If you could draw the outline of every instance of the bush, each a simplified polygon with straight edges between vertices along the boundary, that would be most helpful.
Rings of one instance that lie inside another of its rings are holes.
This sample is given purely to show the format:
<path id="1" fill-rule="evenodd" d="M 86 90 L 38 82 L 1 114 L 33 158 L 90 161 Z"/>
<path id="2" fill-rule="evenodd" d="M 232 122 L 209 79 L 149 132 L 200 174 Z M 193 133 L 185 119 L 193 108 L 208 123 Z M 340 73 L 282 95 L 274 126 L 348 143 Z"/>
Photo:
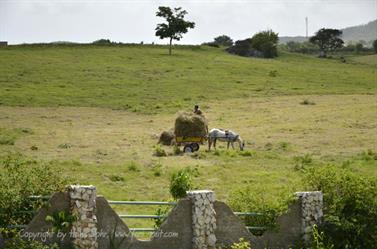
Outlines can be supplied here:
<path id="1" fill-rule="evenodd" d="M 377 53 L 377 39 L 373 41 L 373 48 L 375 53 Z"/>
<path id="2" fill-rule="evenodd" d="M 367 248 L 374 248 L 377 243 L 377 200 L 376 196 L 377 190 L 377 179 L 370 177 L 363 177 L 358 175 L 347 169 L 329 165 L 326 166 L 309 168 L 304 179 L 308 186 L 314 190 L 321 190 L 324 194 L 325 212 L 324 221 L 320 228 L 329 238 L 335 244 L 335 248 L 352 248 L 356 249 Z"/>
<path id="3" fill-rule="evenodd" d="M 166 152 L 160 145 L 156 145 L 155 148 L 154 156 L 160 157 L 164 157 L 168 155 L 167 154 Z"/>
<path id="4" fill-rule="evenodd" d="M 113 43 L 108 39 L 98 39 L 100 40 L 93 41 L 92 44 L 99 45 L 108 45 Z"/>
<path id="5" fill-rule="evenodd" d="M 235 45 L 227 49 L 226 51 L 232 54 L 234 54 L 242 56 L 253 56 L 253 49 L 251 48 L 251 44 L 250 39 L 247 39 L 243 40 L 239 40 L 235 42 Z"/>
<path id="6" fill-rule="evenodd" d="M 246 186 L 235 191 L 231 193 L 229 201 L 230 206 L 233 211 L 242 212 L 253 212 L 262 213 L 262 216 L 246 216 L 242 218 L 246 226 L 255 226 L 266 227 L 266 229 L 272 229 L 276 228 L 276 221 L 279 216 L 287 211 L 289 202 L 293 199 L 290 191 L 283 190 L 278 196 L 274 195 L 274 197 L 268 197 L 266 194 L 266 190 L 264 189 L 253 186 Z M 258 231 L 254 230 L 251 232 L 255 235 L 262 235 L 264 231 Z"/>
<path id="7" fill-rule="evenodd" d="M 45 245 L 40 242 L 36 241 L 28 241 L 21 238 L 18 233 L 17 233 L 14 237 L 6 241 L 4 249 L 59 249 L 59 247 L 57 244 L 49 245 Z"/>
<path id="8" fill-rule="evenodd" d="M 233 41 L 229 36 L 225 35 L 220 35 L 222 36 L 219 36 L 215 38 L 214 37 L 214 41 L 213 43 L 218 45 L 219 46 L 228 46 L 228 47 L 233 45 Z"/>
<path id="9" fill-rule="evenodd" d="M 251 249 L 251 247 L 250 243 L 246 241 L 242 238 L 239 241 L 239 243 L 234 243 L 231 245 L 231 249 Z"/>
<path id="10" fill-rule="evenodd" d="M 193 184 L 192 183 L 192 172 L 190 168 L 186 168 L 182 170 L 180 170 L 177 172 L 173 173 L 170 179 L 170 188 L 169 186 L 171 196 L 176 200 L 182 198 L 186 197 L 186 192 L 192 189 Z"/>
<path id="11" fill-rule="evenodd" d="M 278 34 L 274 32 L 271 30 L 266 30 L 268 31 L 263 31 L 256 34 L 250 40 L 252 48 L 253 48 L 263 53 L 263 57 L 268 58 L 272 58 L 277 56 L 277 49 L 278 39 Z"/>
<path id="12" fill-rule="evenodd" d="M 62 174 L 49 164 L 42 164 L 36 161 L 29 160 L 19 154 L 11 154 L 0 159 L 0 227 L 6 227 L 10 225 L 23 224 L 28 224 L 31 220 L 34 214 L 25 212 L 26 211 L 32 211 L 41 207 L 42 203 L 41 201 L 30 200 L 29 196 L 34 195 L 50 195 L 57 191 L 63 190 L 68 181 L 60 175 Z"/>

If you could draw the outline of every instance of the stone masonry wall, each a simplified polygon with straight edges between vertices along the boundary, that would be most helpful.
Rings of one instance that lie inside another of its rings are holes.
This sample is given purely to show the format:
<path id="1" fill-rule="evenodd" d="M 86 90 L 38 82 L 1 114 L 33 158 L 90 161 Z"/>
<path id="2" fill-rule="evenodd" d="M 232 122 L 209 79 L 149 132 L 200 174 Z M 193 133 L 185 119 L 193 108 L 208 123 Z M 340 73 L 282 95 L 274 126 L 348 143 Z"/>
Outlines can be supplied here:
<path id="1" fill-rule="evenodd" d="M 75 248 L 82 249 L 98 249 L 97 234 L 97 221 L 95 213 L 96 211 L 96 188 L 93 186 L 84 186 L 72 185 L 68 187 L 70 199 L 72 216 L 73 214 L 76 218 L 76 221 L 72 224 L 71 234 L 74 238 L 73 243 L 75 246 Z"/>
<path id="2" fill-rule="evenodd" d="M 301 202 L 301 208 L 302 220 L 301 224 L 302 228 L 303 239 L 305 242 L 309 242 L 311 238 L 312 229 L 313 225 L 321 223 L 323 216 L 323 195 L 321 191 L 315 191 L 311 192 L 297 192 L 296 194 Z"/>
<path id="3" fill-rule="evenodd" d="M 216 243 L 216 238 L 215 234 L 216 226 L 216 213 L 214 207 L 215 195 L 213 191 L 205 190 L 199 191 L 190 191 L 187 193 L 192 202 L 192 220 L 193 236 L 192 241 L 193 249 L 215 249 Z"/>

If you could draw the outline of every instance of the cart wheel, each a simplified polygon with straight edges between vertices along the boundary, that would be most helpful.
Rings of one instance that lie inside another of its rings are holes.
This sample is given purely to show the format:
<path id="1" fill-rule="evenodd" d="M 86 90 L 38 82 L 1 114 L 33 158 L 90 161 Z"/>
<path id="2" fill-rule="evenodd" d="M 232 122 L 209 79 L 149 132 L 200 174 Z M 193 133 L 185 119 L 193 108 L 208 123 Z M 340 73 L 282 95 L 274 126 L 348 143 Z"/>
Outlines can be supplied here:
<path id="1" fill-rule="evenodd" d="M 190 144 L 186 145 L 185 145 L 183 149 L 183 152 L 186 153 L 192 153 L 194 150 L 191 146 Z"/>
<path id="2" fill-rule="evenodd" d="M 194 151 L 198 151 L 200 147 L 198 143 L 192 143 L 191 146 L 193 150 Z"/>

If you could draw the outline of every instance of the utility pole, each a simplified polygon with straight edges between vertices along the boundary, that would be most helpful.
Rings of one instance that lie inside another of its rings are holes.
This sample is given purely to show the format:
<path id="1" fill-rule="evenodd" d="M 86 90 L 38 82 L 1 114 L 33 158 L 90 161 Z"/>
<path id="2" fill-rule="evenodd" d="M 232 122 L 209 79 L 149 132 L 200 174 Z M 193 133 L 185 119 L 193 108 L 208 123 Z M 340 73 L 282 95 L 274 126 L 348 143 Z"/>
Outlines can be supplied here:
<path id="1" fill-rule="evenodd" d="M 306 27 L 306 38 L 308 38 L 308 17 L 305 17 Z"/>

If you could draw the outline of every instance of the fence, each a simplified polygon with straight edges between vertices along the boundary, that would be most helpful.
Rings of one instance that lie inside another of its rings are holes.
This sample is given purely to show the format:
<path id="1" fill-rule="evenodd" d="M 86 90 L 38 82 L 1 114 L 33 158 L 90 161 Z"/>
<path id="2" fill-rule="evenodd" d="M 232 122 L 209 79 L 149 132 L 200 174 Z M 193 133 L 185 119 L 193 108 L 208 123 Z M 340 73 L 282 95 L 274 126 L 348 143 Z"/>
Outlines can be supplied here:
<path id="1" fill-rule="evenodd" d="M 177 202 L 150 201 L 115 201 L 111 200 L 107 202 L 112 206 L 117 205 L 145 205 L 166 206 L 173 206 L 177 205 Z M 131 214 L 133 215 L 125 214 L 117 214 L 122 219 L 164 219 L 169 215 L 142 214 Z M 253 212 L 234 212 L 234 214 L 240 217 L 254 217 L 263 216 L 263 213 Z M 154 228 L 130 228 L 130 232 L 154 232 L 158 229 Z M 245 226 L 250 231 L 264 231 L 268 228 L 259 226 Z M 41 200 L 45 201 L 49 200 L 51 196 L 30 196 L 29 199 L 34 200 Z M 17 224 L 15 225 L 11 225 L 6 228 L 11 228 L 22 229 L 27 227 L 27 224 Z M 29 211 L 21 211 L 16 213 L 29 213 L 34 214 L 38 212 L 37 210 L 31 210 Z"/>

